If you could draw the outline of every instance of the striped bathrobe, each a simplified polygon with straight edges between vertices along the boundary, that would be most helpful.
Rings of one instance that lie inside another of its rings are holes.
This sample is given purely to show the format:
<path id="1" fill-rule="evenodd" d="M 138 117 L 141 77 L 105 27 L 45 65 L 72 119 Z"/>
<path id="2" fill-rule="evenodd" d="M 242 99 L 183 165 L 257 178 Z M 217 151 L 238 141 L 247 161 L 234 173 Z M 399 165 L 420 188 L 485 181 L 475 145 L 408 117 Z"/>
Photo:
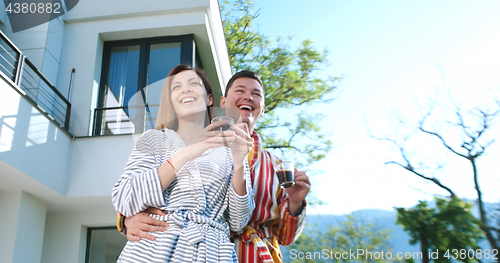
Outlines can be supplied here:
<path id="1" fill-rule="evenodd" d="M 142 239 L 136 242 L 128 241 L 117 262 L 237 262 L 234 246 L 230 241 L 229 237 L 230 231 L 240 232 L 247 222 L 254 207 L 254 201 L 249 176 L 248 165 L 245 161 L 245 173 L 247 194 L 243 196 L 238 195 L 233 188 L 231 181 L 233 170 L 231 153 L 227 147 L 210 148 L 195 160 L 187 163 L 178 173 L 175 179 L 163 193 L 156 169 L 186 145 L 178 134 L 168 128 L 163 130 L 148 130 L 140 138 L 131 154 L 124 173 L 113 188 L 112 200 L 116 210 L 125 216 L 130 217 L 150 207 L 157 207 L 166 212 L 166 216 L 151 215 L 156 218 L 168 222 L 169 226 L 165 232 L 152 232 L 157 238 L 153 241 Z"/>
<path id="2" fill-rule="evenodd" d="M 235 243 L 238 254 L 239 263 L 270 262 L 282 262 L 282 257 L 279 246 L 280 245 L 288 246 L 298 238 L 305 224 L 305 201 L 302 210 L 299 215 L 294 216 L 289 213 L 288 208 L 288 197 L 285 191 L 280 188 L 278 179 L 274 170 L 273 165 L 276 161 L 276 157 L 264 149 L 261 144 L 259 135 L 254 131 L 252 135 L 254 142 L 254 146 L 247 157 L 250 165 L 251 177 L 256 207 L 253 212 L 244 233 L 240 234 L 236 233 L 232 233 L 232 238 Z M 256 241 L 258 238 L 260 242 Z"/>

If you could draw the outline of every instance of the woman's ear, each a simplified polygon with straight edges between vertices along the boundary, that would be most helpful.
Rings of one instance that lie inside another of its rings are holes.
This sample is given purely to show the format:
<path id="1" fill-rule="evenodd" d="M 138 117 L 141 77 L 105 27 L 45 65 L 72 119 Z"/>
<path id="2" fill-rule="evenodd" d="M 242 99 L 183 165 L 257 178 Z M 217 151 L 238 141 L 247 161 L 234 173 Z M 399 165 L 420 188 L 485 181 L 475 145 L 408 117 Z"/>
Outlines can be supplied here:
<path id="1" fill-rule="evenodd" d="M 208 101 L 207 106 L 212 106 L 214 102 L 214 100 L 212 94 L 210 94 L 208 98 Z"/>

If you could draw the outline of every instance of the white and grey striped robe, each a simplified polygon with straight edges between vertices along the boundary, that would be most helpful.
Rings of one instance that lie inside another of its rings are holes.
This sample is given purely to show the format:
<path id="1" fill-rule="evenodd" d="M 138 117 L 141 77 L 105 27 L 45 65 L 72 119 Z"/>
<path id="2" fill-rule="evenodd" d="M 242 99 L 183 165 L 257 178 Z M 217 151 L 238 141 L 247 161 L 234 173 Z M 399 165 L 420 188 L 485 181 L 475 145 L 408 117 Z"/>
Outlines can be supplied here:
<path id="1" fill-rule="evenodd" d="M 163 130 L 148 130 L 140 138 L 131 154 L 124 173 L 113 188 L 112 200 L 116 210 L 129 218 L 149 207 L 158 207 L 166 212 L 167 216 L 153 216 L 170 224 L 166 232 L 158 232 L 150 233 L 156 236 L 155 242 L 143 238 L 137 242 L 128 241 L 117 262 L 237 262 L 234 246 L 229 239 L 230 230 L 238 232 L 246 225 L 254 207 L 254 201 L 249 174 L 248 164 L 245 160 L 245 177 L 247 194 L 243 196 L 238 195 L 232 185 L 231 180 L 233 169 L 231 152 L 226 146 L 209 149 L 194 161 L 190 161 L 181 169 L 173 182 L 162 192 L 157 168 L 186 145 L 177 133 L 169 129 Z"/>

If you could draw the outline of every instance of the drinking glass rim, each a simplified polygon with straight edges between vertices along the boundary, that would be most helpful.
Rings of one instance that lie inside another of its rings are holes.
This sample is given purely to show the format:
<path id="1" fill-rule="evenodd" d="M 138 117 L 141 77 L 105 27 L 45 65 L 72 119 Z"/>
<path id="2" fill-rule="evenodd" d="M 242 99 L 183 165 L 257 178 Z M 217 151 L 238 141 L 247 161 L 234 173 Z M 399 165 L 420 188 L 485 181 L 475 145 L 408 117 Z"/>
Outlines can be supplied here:
<path id="1" fill-rule="evenodd" d="M 225 119 L 226 120 L 229 122 L 230 122 L 234 123 L 234 119 L 228 116 L 217 116 L 215 117 L 211 120 L 211 124 L 212 123 L 216 121 L 221 121 Z"/>

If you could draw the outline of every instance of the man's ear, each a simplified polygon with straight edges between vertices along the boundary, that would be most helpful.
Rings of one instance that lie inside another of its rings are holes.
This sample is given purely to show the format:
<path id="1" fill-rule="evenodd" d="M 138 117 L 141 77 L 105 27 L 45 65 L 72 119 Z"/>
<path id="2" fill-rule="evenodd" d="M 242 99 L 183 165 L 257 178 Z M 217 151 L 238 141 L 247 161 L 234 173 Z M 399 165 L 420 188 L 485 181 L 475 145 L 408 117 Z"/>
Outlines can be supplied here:
<path id="1" fill-rule="evenodd" d="M 223 96 L 221 96 L 220 101 L 220 106 L 221 108 L 225 108 L 226 98 Z"/>
<path id="2" fill-rule="evenodd" d="M 264 104 L 261 109 L 260 116 L 263 116 L 265 111 L 265 104 Z"/>

